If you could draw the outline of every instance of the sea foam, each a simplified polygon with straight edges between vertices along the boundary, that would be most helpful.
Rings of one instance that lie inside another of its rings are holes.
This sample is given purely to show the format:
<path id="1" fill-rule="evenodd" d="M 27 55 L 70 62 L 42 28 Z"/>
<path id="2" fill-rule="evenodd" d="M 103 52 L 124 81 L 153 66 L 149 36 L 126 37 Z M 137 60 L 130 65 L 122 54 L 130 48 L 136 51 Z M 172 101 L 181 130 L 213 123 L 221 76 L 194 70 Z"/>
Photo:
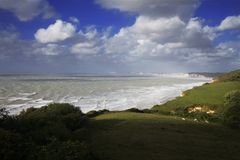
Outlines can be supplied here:
<path id="1" fill-rule="evenodd" d="M 184 91 L 203 84 L 212 80 L 208 78 L 203 79 L 203 77 L 197 78 L 190 78 L 184 75 L 180 78 L 172 75 L 168 77 L 166 75 L 158 77 L 116 77 L 112 78 L 106 77 L 87 77 L 74 78 L 74 80 L 65 78 L 57 81 L 40 80 L 36 81 L 31 76 L 31 81 L 21 82 L 20 88 L 18 83 L 15 84 L 19 86 L 14 87 L 14 81 L 9 88 L 9 83 L 5 82 L 7 89 L 9 95 L 0 95 L 1 106 L 6 107 L 11 114 L 18 114 L 24 109 L 31 107 L 38 108 L 53 102 L 60 103 L 69 103 L 81 108 L 81 110 L 85 113 L 92 110 L 98 110 L 107 109 L 113 111 L 119 111 L 131 108 L 148 109 L 154 105 L 164 103 L 180 95 Z M 19 92 L 16 90 L 10 90 L 13 88 L 19 88 Z"/>

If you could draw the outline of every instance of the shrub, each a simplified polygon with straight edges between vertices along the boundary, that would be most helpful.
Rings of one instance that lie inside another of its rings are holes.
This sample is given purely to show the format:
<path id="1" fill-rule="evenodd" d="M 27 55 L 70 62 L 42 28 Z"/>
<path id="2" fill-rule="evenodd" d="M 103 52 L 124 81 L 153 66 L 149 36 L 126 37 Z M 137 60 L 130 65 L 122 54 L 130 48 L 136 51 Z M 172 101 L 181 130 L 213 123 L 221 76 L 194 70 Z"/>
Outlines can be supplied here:
<path id="1" fill-rule="evenodd" d="M 141 113 L 143 113 L 143 111 L 137 108 L 131 108 L 124 111 L 130 112 Z"/>
<path id="2" fill-rule="evenodd" d="M 143 111 L 142 109 L 143 113 L 158 113 L 158 111 L 157 110 L 147 109 L 143 109 Z"/>
<path id="3" fill-rule="evenodd" d="M 45 146 L 41 146 L 37 158 L 36 156 L 37 160 L 94 160 L 96 159 L 89 149 L 85 143 L 80 143 L 76 141 L 71 141 L 61 142 L 54 139 L 53 139 L 51 143 L 50 143 Z"/>
<path id="4" fill-rule="evenodd" d="M 91 152 L 90 147 L 85 143 L 89 137 L 89 132 L 87 124 L 88 120 L 87 116 L 82 113 L 80 109 L 73 106 L 69 104 L 51 104 L 38 109 L 32 108 L 28 109 L 20 113 L 20 115 L 8 116 L 4 109 L 0 111 L 0 159 L 3 160 L 15 159 L 22 160 L 29 160 L 33 159 L 42 160 L 89 160 L 95 160 L 96 158 Z"/>
<path id="5" fill-rule="evenodd" d="M 4 119 L 8 117 L 8 110 L 7 112 L 6 108 L 2 108 L 1 106 L 0 111 L 0 119 Z"/>
<path id="6" fill-rule="evenodd" d="M 95 111 L 97 110 L 90 111 L 86 114 L 88 118 L 92 118 L 97 116 L 103 114 L 110 112 L 111 111 L 105 109 L 103 110 Z"/>
<path id="7" fill-rule="evenodd" d="M 38 129 L 44 127 L 49 127 L 57 125 L 61 125 L 68 129 L 73 130 L 74 130 L 83 126 L 87 121 L 87 117 L 82 113 L 80 109 L 69 104 L 51 104 L 38 109 L 31 109 L 33 108 L 28 109 L 20 114 L 18 117 L 22 127 L 22 132 L 24 132 L 30 130 L 40 130 Z"/>
<path id="8" fill-rule="evenodd" d="M 225 104 L 226 108 L 223 114 L 223 116 L 224 124 L 232 128 L 235 128 L 240 129 L 240 90 L 236 90 L 238 91 L 233 91 L 226 94 L 225 99 Z"/>
<path id="9" fill-rule="evenodd" d="M 234 90 L 236 91 L 232 91 L 230 92 L 225 95 L 225 105 L 240 105 L 240 90 Z"/>

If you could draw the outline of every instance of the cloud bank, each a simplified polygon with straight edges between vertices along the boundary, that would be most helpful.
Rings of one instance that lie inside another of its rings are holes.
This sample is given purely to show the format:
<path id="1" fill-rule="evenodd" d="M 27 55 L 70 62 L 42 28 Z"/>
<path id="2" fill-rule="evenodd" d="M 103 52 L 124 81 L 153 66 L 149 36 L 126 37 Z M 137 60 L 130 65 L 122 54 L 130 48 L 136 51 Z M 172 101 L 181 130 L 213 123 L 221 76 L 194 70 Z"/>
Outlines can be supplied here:
<path id="1" fill-rule="evenodd" d="M 51 7 L 47 0 L 1 0 L 0 3 L 0 9 L 3 9 L 8 11 L 12 13 L 21 21 L 27 21 L 31 20 L 35 17 L 40 15 L 44 18 L 49 18 L 54 16 L 55 14 L 55 12 L 52 6 Z"/>
<path id="2" fill-rule="evenodd" d="M 137 13 L 137 14 L 152 17 L 172 17 L 177 15 L 182 19 L 186 19 L 191 17 L 194 11 L 197 7 L 199 4 L 198 0 L 170 0 L 172 1 L 166 0 L 147 0 L 149 1 L 143 0 L 130 0 L 132 1 L 126 0 L 96 0 L 96 3 L 107 9 L 117 9 L 121 11 Z"/>
<path id="3" fill-rule="evenodd" d="M 51 63 L 56 62 L 66 63 L 69 59 L 68 65 L 74 62 L 78 62 L 85 65 L 84 70 L 90 68 L 97 70 L 100 66 L 106 70 L 114 69 L 132 71 L 179 71 L 214 70 L 212 71 L 224 70 L 232 68 L 240 67 L 240 39 L 224 42 L 215 43 L 217 39 L 228 30 L 240 30 L 240 16 L 230 16 L 225 18 L 216 26 L 209 26 L 205 25 L 204 20 L 199 17 L 193 17 L 195 11 L 200 4 L 198 0 L 134 0 L 96 0 L 97 4 L 106 9 L 114 9 L 123 12 L 133 13 L 136 17 L 135 22 L 131 25 L 123 27 L 116 33 L 112 33 L 111 27 L 100 30 L 95 26 L 85 26 L 78 30 L 79 20 L 75 17 L 69 17 L 68 21 L 59 19 L 44 28 L 40 28 L 34 33 L 35 40 L 22 40 L 17 33 L 0 32 L 3 38 L 0 41 L 0 48 L 1 54 L 0 59 L 4 59 L 19 52 L 26 57 L 38 57 L 35 59 L 51 59 Z M 35 16 L 43 14 L 43 9 L 38 14 L 23 18 L 22 20 L 29 20 Z M 36 2 L 50 6 L 42 0 L 37 0 Z"/>
<path id="4" fill-rule="evenodd" d="M 225 18 L 218 27 L 219 30 L 227 30 L 236 29 L 240 30 L 240 15 L 238 16 L 230 16 Z"/>

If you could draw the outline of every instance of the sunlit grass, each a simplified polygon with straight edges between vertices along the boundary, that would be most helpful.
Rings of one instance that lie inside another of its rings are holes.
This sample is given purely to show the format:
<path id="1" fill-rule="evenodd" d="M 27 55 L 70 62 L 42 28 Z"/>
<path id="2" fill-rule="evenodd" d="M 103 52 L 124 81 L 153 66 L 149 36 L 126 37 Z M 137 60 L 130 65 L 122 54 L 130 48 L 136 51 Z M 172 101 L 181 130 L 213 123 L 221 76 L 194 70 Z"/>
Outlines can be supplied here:
<path id="1" fill-rule="evenodd" d="M 183 97 L 178 97 L 174 100 L 168 102 L 162 105 L 157 105 L 152 108 L 155 110 L 168 111 L 170 112 L 180 108 L 184 109 L 185 108 L 192 105 L 206 105 L 214 107 L 216 110 L 221 111 L 224 105 L 224 95 L 230 91 L 240 89 L 240 82 L 222 82 L 220 83 L 214 83 L 201 86 L 185 92 Z"/>

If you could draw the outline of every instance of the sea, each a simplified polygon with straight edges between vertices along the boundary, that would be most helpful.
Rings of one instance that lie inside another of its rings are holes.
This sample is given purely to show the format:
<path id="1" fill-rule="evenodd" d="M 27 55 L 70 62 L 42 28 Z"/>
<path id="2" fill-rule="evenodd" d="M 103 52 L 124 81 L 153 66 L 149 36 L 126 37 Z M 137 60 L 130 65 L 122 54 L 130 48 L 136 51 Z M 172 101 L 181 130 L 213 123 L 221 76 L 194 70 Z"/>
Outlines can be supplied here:
<path id="1" fill-rule="evenodd" d="M 113 111 L 119 111 L 131 108 L 148 109 L 157 104 L 162 104 L 179 96 L 184 91 L 211 81 L 213 79 L 199 75 L 192 75 L 183 73 L 179 74 L 165 74 L 143 75 L 109 75 L 105 76 L 99 75 L 80 75 L 76 74 L 66 75 L 0 75 L 0 107 L 5 107 L 10 114 L 18 114 L 23 110 L 32 107 L 38 108 L 46 105 L 50 103 L 69 103 L 81 109 L 85 113 L 94 110 L 100 110 L 107 109 Z"/>

